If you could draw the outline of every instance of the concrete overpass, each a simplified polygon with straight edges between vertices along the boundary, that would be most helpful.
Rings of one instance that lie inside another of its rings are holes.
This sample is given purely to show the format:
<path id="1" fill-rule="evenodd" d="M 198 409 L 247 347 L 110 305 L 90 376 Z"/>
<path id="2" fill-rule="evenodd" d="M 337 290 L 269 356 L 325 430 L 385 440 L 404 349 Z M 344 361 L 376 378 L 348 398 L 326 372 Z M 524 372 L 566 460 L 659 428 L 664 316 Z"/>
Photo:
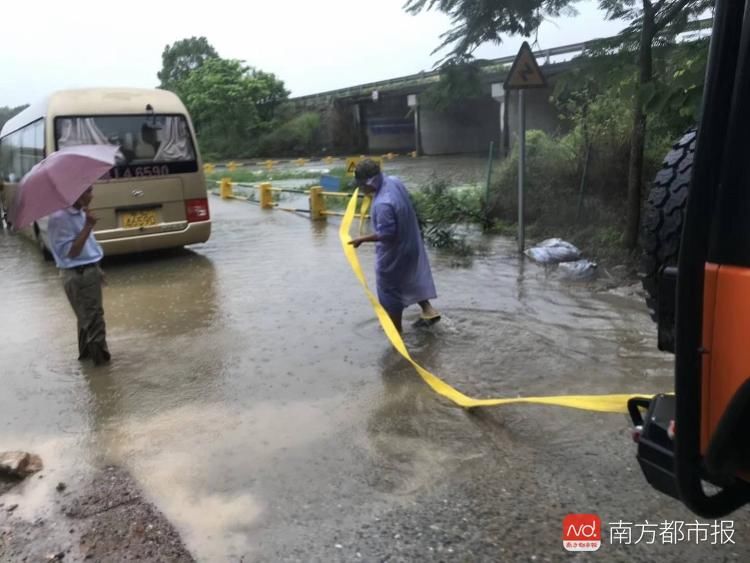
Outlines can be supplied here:
<path id="1" fill-rule="evenodd" d="M 511 145 L 518 127 L 517 93 L 502 93 L 502 87 L 515 55 L 491 60 L 477 61 L 480 71 L 482 92 L 480 97 L 467 101 L 451 111 L 439 112 L 420 106 L 419 95 L 440 80 L 440 69 L 291 99 L 299 111 L 320 111 L 326 125 L 323 136 L 330 151 L 367 153 L 416 151 L 421 154 L 435 155 L 485 152 L 492 140 L 502 153 Z M 539 129 L 552 133 L 561 129 L 558 112 L 548 100 L 560 75 L 576 66 L 577 60 L 570 58 L 598 45 L 602 39 L 533 52 L 548 83 L 548 88 L 527 90 L 527 129 Z M 690 33 L 711 28 L 711 18 L 692 22 Z"/>
<path id="2" fill-rule="evenodd" d="M 324 122 L 327 126 L 323 136 L 332 150 L 352 151 L 365 153 L 417 151 L 421 154 L 432 155 L 486 152 L 490 141 L 502 148 L 508 146 L 517 127 L 517 94 L 498 95 L 497 85 L 503 83 L 514 57 L 510 56 L 488 61 L 479 61 L 482 92 L 480 97 L 468 101 L 449 111 L 439 112 L 420 107 L 419 100 L 420 94 L 440 80 L 440 70 L 434 70 L 403 77 L 293 98 L 291 102 L 301 111 L 318 111 L 324 114 Z M 572 62 L 552 62 L 553 57 L 581 53 L 587 46 L 586 42 L 542 51 L 536 51 L 535 55 L 549 84 L 548 88 L 527 91 L 527 127 L 546 130 L 551 132 L 559 128 L 557 112 L 548 101 L 558 75 L 572 67 Z"/>

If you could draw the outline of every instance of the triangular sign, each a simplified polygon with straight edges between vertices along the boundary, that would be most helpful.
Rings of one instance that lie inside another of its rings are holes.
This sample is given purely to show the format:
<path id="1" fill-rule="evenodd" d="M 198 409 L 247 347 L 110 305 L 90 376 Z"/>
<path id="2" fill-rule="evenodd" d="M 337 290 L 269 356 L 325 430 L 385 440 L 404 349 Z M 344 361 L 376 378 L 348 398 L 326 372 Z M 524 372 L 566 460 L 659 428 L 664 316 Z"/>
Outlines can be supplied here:
<path id="1" fill-rule="evenodd" d="M 524 42 L 521 47 L 517 56 L 514 61 L 505 81 L 504 87 L 506 90 L 532 88 L 542 88 L 547 86 L 546 81 L 539 67 L 528 43 Z"/>

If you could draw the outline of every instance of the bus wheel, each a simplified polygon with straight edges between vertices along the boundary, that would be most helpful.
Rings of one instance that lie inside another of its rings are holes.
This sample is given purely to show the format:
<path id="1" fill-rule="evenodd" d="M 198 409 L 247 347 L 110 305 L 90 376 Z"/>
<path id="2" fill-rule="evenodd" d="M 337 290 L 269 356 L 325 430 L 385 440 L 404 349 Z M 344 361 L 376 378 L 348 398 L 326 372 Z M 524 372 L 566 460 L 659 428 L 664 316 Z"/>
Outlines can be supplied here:
<path id="1" fill-rule="evenodd" d="M 642 254 L 640 270 L 643 287 L 646 293 L 646 302 L 652 319 L 657 322 L 659 273 L 663 267 L 676 266 L 679 252 L 681 234 L 691 175 L 697 134 L 696 129 L 692 127 L 674 145 L 663 161 L 662 166 L 655 178 L 645 208 L 642 222 L 641 239 Z"/>
<path id="2" fill-rule="evenodd" d="M 39 249 L 42 256 L 45 261 L 53 261 L 53 256 L 47 248 L 44 242 L 39 229 L 38 225 L 34 222 L 34 228 L 35 238 Z"/>

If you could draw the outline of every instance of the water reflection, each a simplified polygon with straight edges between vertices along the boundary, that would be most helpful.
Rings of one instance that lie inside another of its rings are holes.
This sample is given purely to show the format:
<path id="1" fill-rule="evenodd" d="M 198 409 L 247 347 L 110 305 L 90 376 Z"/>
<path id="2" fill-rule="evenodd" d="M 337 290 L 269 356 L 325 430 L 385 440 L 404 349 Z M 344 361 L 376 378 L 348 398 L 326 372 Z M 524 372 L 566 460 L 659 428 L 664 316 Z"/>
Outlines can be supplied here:
<path id="1" fill-rule="evenodd" d="M 517 259 L 517 270 L 516 283 L 517 291 L 516 296 L 519 302 L 523 302 L 526 298 L 525 285 L 525 275 L 526 261 L 522 256 Z"/>
<path id="2" fill-rule="evenodd" d="M 228 345 L 222 337 L 217 278 L 213 262 L 204 256 L 190 251 L 174 251 L 141 256 L 110 259 L 104 264 L 109 284 L 105 288 L 104 304 L 108 330 L 108 338 L 113 357 L 109 365 L 97 367 L 84 363 L 80 366 L 89 391 L 87 411 L 91 428 L 96 433 L 118 426 L 126 419 L 150 416 L 168 409 L 196 402 L 216 400 L 225 382 Z M 215 341 L 200 337 L 204 334 L 214 334 Z"/>
<path id="3" fill-rule="evenodd" d="M 310 221 L 310 229 L 312 236 L 312 240 L 315 245 L 319 247 L 322 247 L 328 244 L 328 237 L 336 235 L 326 221 Z M 337 221 L 337 218 L 332 220 Z"/>
<path id="4" fill-rule="evenodd" d="M 219 308 L 217 296 L 217 276 L 213 262 L 204 256 L 187 250 L 181 250 L 134 257 L 112 258 L 104 264 L 109 285 L 105 288 L 105 313 L 108 324 L 118 331 L 127 333 L 133 331 L 142 336 L 149 334 L 170 335 L 179 335 L 206 328 L 215 323 Z"/>

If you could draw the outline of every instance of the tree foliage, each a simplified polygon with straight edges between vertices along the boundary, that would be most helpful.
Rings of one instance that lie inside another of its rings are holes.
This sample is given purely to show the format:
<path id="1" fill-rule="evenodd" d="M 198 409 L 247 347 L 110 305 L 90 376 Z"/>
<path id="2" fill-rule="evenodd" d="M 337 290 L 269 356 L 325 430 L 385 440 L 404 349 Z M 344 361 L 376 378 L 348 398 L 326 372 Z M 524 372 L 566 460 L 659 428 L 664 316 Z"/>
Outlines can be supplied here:
<path id="1" fill-rule="evenodd" d="M 162 69 L 156 74 L 160 81 L 160 87 L 168 90 L 177 91 L 181 82 L 186 79 L 189 74 L 202 66 L 207 60 L 220 58 L 218 53 L 205 37 L 193 37 L 182 39 L 164 47 L 162 54 Z"/>
<path id="2" fill-rule="evenodd" d="M 481 81 L 481 70 L 477 65 L 470 63 L 460 63 L 450 62 L 443 66 L 440 73 L 439 81 L 427 88 L 420 96 L 421 105 L 425 108 L 440 111 L 446 111 L 470 99 L 480 97 L 483 93 Z"/>
<path id="3" fill-rule="evenodd" d="M 677 35 L 685 31 L 691 21 L 713 7 L 715 0 L 599 0 L 599 6 L 609 20 L 623 20 L 630 23 L 620 35 L 621 40 L 628 40 L 632 46 L 637 46 L 638 38 L 646 19 L 652 19 L 654 28 L 654 39 L 660 44 L 672 42 Z"/>
<path id="4" fill-rule="evenodd" d="M 519 35 L 525 37 L 533 35 L 545 20 L 563 15 L 572 16 L 576 14 L 575 5 L 580 0 L 407 0 L 404 9 L 413 14 L 431 10 L 441 11 L 450 17 L 452 27 L 441 35 L 442 42 L 435 51 L 451 46 L 451 50 L 446 58 L 462 61 L 466 60 L 479 45 L 489 42 L 501 43 L 505 36 Z M 629 23 L 616 42 L 619 46 L 627 43 L 637 48 L 644 19 L 653 17 L 656 31 L 661 41 L 669 41 L 684 31 L 690 21 L 712 7 L 715 0 L 598 0 L 599 6 L 609 20 L 623 20 Z"/>
<path id="5" fill-rule="evenodd" d="M 321 132 L 321 116 L 315 112 L 305 112 L 290 118 L 282 115 L 273 123 L 272 129 L 259 140 L 258 151 L 262 156 L 279 156 L 286 155 L 305 156 L 313 153 L 319 145 Z"/>
<path id="6" fill-rule="evenodd" d="M 272 74 L 260 71 L 245 65 L 242 61 L 217 58 L 207 59 L 199 68 L 192 71 L 180 82 L 179 87 L 183 99 L 191 114 L 203 148 L 210 153 L 237 156 L 251 151 L 258 136 L 267 131 L 276 109 L 289 96 L 283 83 Z"/>
<path id="7" fill-rule="evenodd" d="M 6 122 L 13 117 L 28 107 L 28 104 L 14 107 L 4 106 L 0 108 L 0 130 Z"/>
<path id="8" fill-rule="evenodd" d="M 608 133 L 615 130 L 627 136 L 632 128 L 632 107 L 625 107 L 622 102 L 633 99 L 637 86 L 637 66 L 630 53 L 623 51 L 605 54 L 597 50 L 586 53 L 577 59 L 576 68 L 560 75 L 556 82 L 552 97 L 552 101 L 560 111 L 560 116 L 571 125 L 586 125 L 595 138 L 597 131 Z M 708 38 L 659 48 L 654 52 L 654 76 L 651 82 L 643 86 L 643 108 L 649 117 L 649 136 L 662 136 L 676 137 L 698 120 L 703 91 L 708 52 Z M 602 111 L 603 107 L 611 107 L 611 113 Z"/>
<path id="9" fill-rule="evenodd" d="M 661 96 L 659 68 L 654 68 L 654 49 L 674 44 L 678 35 L 687 29 L 691 21 L 713 6 L 713 0 L 599 0 L 598 5 L 610 20 L 626 20 L 627 26 L 614 41 L 600 44 L 599 49 L 607 53 L 618 52 L 630 57 L 636 66 L 632 68 L 633 84 L 628 180 L 627 224 L 624 240 L 626 246 L 633 248 L 637 240 L 643 196 L 644 153 L 647 135 L 648 112 L 654 102 L 661 97 L 662 107 L 668 104 L 689 105 L 698 91 L 689 84 L 679 84 L 667 96 Z M 572 9 L 575 0 L 408 0 L 405 9 L 413 13 L 436 9 L 450 15 L 453 27 L 442 36 L 443 42 L 437 50 L 450 45 L 452 49 L 447 59 L 463 62 L 470 58 L 474 49 L 484 42 L 501 42 L 503 35 L 518 35 L 529 36 L 536 31 L 546 17 L 553 17 Z M 672 81 L 683 82 L 691 80 L 691 71 L 700 67 L 700 61 L 697 55 L 690 65 L 672 72 Z M 686 116 L 690 113 L 688 109 L 682 108 L 677 110 Z"/>
<path id="10" fill-rule="evenodd" d="M 166 46 L 162 55 L 163 65 L 158 75 L 162 87 L 177 93 L 188 108 L 194 123 L 202 149 L 208 157 L 226 157 L 249 156 L 257 147 L 258 138 L 270 130 L 275 119 L 279 105 L 289 97 L 283 82 L 274 75 L 252 67 L 239 60 L 221 58 L 205 37 L 190 37 Z"/>
<path id="11" fill-rule="evenodd" d="M 546 18 L 555 17 L 565 14 L 571 15 L 576 12 L 571 6 L 576 0 L 408 0 L 404 8 L 413 15 L 426 10 L 439 10 L 450 16 L 453 28 L 441 35 L 442 44 L 437 47 L 436 51 L 448 46 L 454 46 L 448 58 L 463 60 L 469 57 L 474 49 L 484 42 L 502 42 L 503 35 L 521 35 L 527 37 L 534 33 Z"/>

